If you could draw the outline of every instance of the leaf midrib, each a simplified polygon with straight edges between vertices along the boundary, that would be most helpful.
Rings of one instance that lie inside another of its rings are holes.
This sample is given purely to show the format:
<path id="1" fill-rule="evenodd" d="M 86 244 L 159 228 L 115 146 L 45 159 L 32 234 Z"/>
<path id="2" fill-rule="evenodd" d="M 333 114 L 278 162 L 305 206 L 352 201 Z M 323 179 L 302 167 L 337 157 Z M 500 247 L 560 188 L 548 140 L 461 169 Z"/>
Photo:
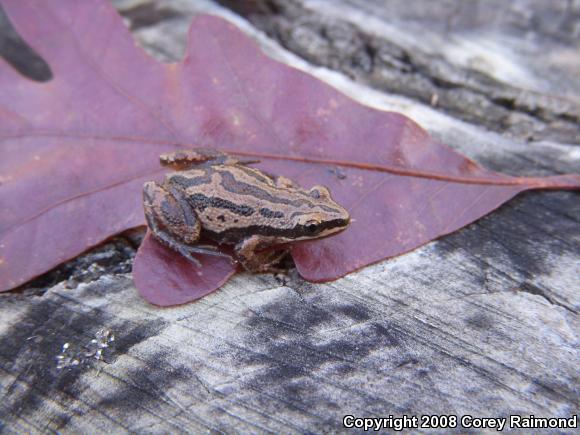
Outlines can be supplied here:
<path id="1" fill-rule="evenodd" d="M 497 178 L 453 175 L 439 172 L 407 168 L 395 165 L 365 163 L 345 160 L 317 158 L 236 150 L 220 149 L 224 152 L 235 155 L 274 160 L 294 161 L 304 163 L 329 165 L 357 169 L 390 173 L 401 176 L 405 176 L 465 184 L 470 184 L 500 186 L 519 186 L 525 188 L 533 188 L 560 187 L 564 188 L 569 185 L 556 184 L 548 177 L 515 177 L 497 173 Z M 0 142 L 6 140 L 33 137 L 55 137 L 71 139 L 86 139 L 114 142 L 127 142 L 144 143 L 156 145 L 177 145 L 174 141 L 127 136 L 114 136 L 110 137 L 94 135 L 68 134 L 47 132 L 34 132 L 0 136 Z M 183 144 L 186 149 L 187 144 Z M 463 156 L 462 158 L 470 160 Z"/>

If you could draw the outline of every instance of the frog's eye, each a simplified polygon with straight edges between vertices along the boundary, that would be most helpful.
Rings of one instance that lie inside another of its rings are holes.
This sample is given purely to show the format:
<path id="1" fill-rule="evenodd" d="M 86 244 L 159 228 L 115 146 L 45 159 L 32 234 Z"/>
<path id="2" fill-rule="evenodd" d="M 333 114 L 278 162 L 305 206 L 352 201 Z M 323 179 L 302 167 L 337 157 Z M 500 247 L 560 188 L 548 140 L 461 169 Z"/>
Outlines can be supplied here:
<path id="1" fill-rule="evenodd" d="M 318 232 L 319 228 L 319 223 L 316 221 L 308 221 L 305 225 L 305 231 L 310 234 L 314 234 Z"/>
<path id="2" fill-rule="evenodd" d="M 310 196 L 316 199 L 319 199 L 321 195 L 320 194 L 319 190 L 315 189 L 314 189 L 310 191 Z"/>
<path id="3" fill-rule="evenodd" d="M 309 192 L 310 196 L 316 199 L 320 199 L 322 197 L 329 197 L 330 195 L 328 189 L 322 186 L 317 186 L 312 188 Z"/>

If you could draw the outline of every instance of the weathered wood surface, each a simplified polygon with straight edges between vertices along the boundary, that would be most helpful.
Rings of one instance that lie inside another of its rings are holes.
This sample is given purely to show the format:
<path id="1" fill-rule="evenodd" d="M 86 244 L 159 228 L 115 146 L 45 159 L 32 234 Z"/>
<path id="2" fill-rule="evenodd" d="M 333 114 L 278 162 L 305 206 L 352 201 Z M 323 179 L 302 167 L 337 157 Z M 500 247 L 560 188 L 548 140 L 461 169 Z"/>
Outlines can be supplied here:
<path id="1" fill-rule="evenodd" d="M 278 433 L 340 431 L 343 415 L 371 416 L 441 414 L 500 416 L 515 414 L 568 417 L 579 412 L 580 206 L 578 192 L 534 192 L 525 194 L 467 228 L 406 255 L 376 265 L 329 284 L 315 285 L 302 281 L 294 272 L 283 282 L 273 276 L 238 275 L 219 290 L 196 303 L 169 309 L 154 308 L 138 297 L 127 269 L 135 248 L 135 236 L 125 236 L 69 264 L 22 291 L 0 295 L 0 431 L 8 433 L 37 432 L 274 432 Z M 566 1 L 467 2 L 329 1 L 321 0 L 250 2 L 241 11 L 249 21 L 212 2 L 124 0 L 116 2 L 139 42 L 163 60 L 177 60 L 183 51 L 190 15 L 207 10 L 228 17 L 256 38 L 267 52 L 330 83 L 366 104 L 407 114 L 440 139 L 491 168 L 519 175 L 580 171 L 580 96 L 579 3 Z M 86 362 L 60 371 L 55 364 L 65 342 L 73 349 L 86 346 L 100 329 L 112 330 L 117 338 L 105 352 L 105 361 Z"/>

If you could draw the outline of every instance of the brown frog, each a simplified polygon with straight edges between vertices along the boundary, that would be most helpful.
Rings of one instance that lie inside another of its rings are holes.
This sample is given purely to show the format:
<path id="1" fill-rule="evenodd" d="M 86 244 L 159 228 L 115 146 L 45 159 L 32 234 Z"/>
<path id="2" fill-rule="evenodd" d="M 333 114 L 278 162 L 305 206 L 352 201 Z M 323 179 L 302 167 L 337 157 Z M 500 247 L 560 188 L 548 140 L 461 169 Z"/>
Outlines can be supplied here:
<path id="1" fill-rule="evenodd" d="M 318 185 L 308 190 L 301 188 L 285 177 L 275 177 L 257 169 L 246 166 L 257 161 L 241 161 L 230 155 L 210 149 L 200 148 L 166 154 L 160 157 L 162 165 L 173 168 L 176 172 L 167 174 L 163 183 L 145 182 L 143 194 L 145 214 L 153 236 L 163 244 L 175 250 L 199 266 L 199 262 L 191 254 L 225 255 L 213 246 L 197 244 L 202 236 L 221 244 L 234 245 L 234 257 L 250 272 L 267 272 L 280 271 L 274 266 L 288 253 L 288 245 L 298 241 L 321 238 L 343 231 L 350 223 L 349 213 L 332 199 L 327 188 Z"/>

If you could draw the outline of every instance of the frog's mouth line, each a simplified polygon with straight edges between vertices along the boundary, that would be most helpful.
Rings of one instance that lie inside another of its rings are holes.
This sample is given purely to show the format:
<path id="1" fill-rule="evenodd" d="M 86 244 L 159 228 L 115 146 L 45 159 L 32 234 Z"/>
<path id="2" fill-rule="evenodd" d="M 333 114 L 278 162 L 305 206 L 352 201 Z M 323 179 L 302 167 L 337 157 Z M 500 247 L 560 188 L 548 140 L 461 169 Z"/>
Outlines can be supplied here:
<path id="1" fill-rule="evenodd" d="M 333 227 L 325 229 L 324 229 L 318 234 L 314 237 L 306 236 L 303 238 L 294 239 L 297 241 L 304 241 L 313 240 L 311 241 L 322 239 L 338 233 L 343 231 L 348 228 L 348 224 L 344 226 Z"/>
<path id="2" fill-rule="evenodd" d="M 330 228 L 325 231 L 324 230 L 316 237 L 306 236 L 303 238 L 289 239 L 285 242 L 266 247 L 266 248 L 257 250 L 257 252 L 264 252 L 280 250 L 285 249 L 290 250 L 292 247 L 308 241 L 315 241 L 326 238 L 335 234 L 342 232 L 348 228 L 348 223 L 344 226 L 340 227 L 336 227 Z"/>
<path id="3" fill-rule="evenodd" d="M 322 230 L 318 234 L 314 235 L 306 235 L 303 237 L 288 239 L 288 242 L 284 243 L 284 245 L 288 245 L 288 247 L 296 243 L 319 240 L 333 235 L 343 231 L 347 229 L 350 223 L 350 220 L 338 219 L 327 222 L 322 225 Z"/>

